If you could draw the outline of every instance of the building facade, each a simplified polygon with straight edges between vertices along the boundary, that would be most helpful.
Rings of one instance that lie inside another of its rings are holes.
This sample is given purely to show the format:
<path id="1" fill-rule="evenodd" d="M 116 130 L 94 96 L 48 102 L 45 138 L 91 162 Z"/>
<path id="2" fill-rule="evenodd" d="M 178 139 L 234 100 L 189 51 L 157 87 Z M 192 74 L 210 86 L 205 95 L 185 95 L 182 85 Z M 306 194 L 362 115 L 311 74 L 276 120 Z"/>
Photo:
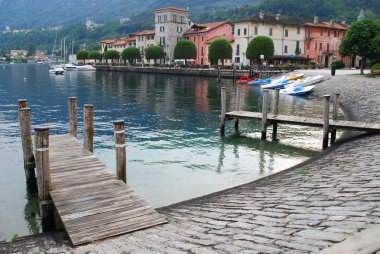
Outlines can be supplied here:
<path id="1" fill-rule="evenodd" d="M 148 62 L 147 61 L 145 58 L 145 53 L 147 48 L 151 46 L 155 45 L 155 30 L 144 30 L 144 31 L 136 33 L 135 35 L 136 37 L 136 46 L 140 51 L 140 53 L 143 59 L 144 63 Z"/>
<path id="2" fill-rule="evenodd" d="M 314 22 L 307 22 L 305 32 L 305 53 L 309 59 L 310 58 L 312 63 L 320 64 L 321 62 L 325 67 L 329 67 L 333 61 L 342 59 L 339 53 L 339 49 L 342 38 L 346 35 L 347 26 L 344 21 L 339 24 L 334 22 L 334 20 L 330 20 L 330 22 L 319 22 L 318 17 L 314 17 Z"/>
<path id="3" fill-rule="evenodd" d="M 225 37 L 230 41 L 233 36 L 232 34 L 233 24 L 228 21 L 223 21 L 221 22 L 217 22 L 201 24 L 194 24 L 191 28 L 186 31 L 184 35 L 184 39 L 193 41 L 196 46 L 197 50 L 197 56 L 195 60 L 195 64 L 200 65 L 209 65 L 208 54 L 208 48 L 211 42 L 216 39 L 220 38 Z"/>
<path id="4" fill-rule="evenodd" d="M 274 60 L 277 62 L 284 62 L 295 59 L 306 59 L 304 52 L 305 30 L 305 22 L 298 18 L 286 16 L 279 13 L 275 14 L 259 12 L 245 20 L 239 21 L 234 23 L 234 35 L 235 41 L 233 47 L 233 56 L 235 64 L 241 64 L 245 65 L 249 64 L 249 60 L 246 57 L 246 51 L 250 41 L 257 36 L 267 36 L 273 39 L 275 52 L 274 55 Z"/>
<path id="5" fill-rule="evenodd" d="M 187 31 L 189 27 L 188 12 L 187 10 L 174 7 L 166 7 L 155 10 L 155 45 L 159 45 L 163 47 L 165 52 L 165 62 L 173 62 L 173 54 L 176 43 L 183 38 L 183 34 Z"/>
<path id="6" fill-rule="evenodd" d="M 121 54 L 123 51 L 125 49 L 129 47 L 136 47 L 136 37 L 131 37 L 129 38 L 121 38 L 121 39 L 116 41 L 113 43 L 112 44 L 112 49 L 116 50 L 117 51 Z"/>

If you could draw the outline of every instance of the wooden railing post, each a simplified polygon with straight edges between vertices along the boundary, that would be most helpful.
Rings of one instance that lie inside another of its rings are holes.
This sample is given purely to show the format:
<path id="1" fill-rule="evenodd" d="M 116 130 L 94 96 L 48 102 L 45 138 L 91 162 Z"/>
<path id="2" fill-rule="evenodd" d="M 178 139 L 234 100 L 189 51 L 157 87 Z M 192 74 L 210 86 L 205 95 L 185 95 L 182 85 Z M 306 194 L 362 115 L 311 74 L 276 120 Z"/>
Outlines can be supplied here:
<path id="1" fill-rule="evenodd" d="M 37 190 L 37 186 L 34 168 L 35 168 L 35 161 L 33 153 L 33 144 L 31 132 L 31 119 L 30 108 L 28 108 L 27 100 L 23 99 L 18 101 L 19 114 L 20 126 L 21 137 L 23 152 L 24 168 L 26 179 L 27 186 L 30 191 L 35 193 Z"/>
<path id="2" fill-rule="evenodd" d="M 275 116 L 278 115 L 279 107 L 279 99 L 280 89 L 278 88 L 276 88 L 275 91 L 274 108 L 273 113 Z M 277 122 L 273 122 L 272 141 L 277 139 L 277 130 L 278 124 Z"/>
<path id="3" fill-rule="evenodd" d="M 324 115 L 323 128 L 323 140 L 322 149 L 326 149 L 328 147 L 329 129 L 329 118 L 330 100 L 330 95 L 325 95 L 324 98 Z"/>
<path id="4" fill-rule="evenodd" d="M 223 136 L 225 135 L 225 123 L 226 105 L 226 94 L 225 87 L 222 87 L 221 90 L 221 122 L 220 131 L 220 135 Z"/>
<path id="5" fill-rule="evenodd" d="M 262 114 L 261 131 L 261 139 L 264 140 L 266 139 L 267 120 L 268 107 L 269 99 L 269 91 L 268 89 L 264 89 L 263 92 L 263 97 L 262 110 Z"/>
<path id="6" fill-rule="evenodd" d="M 84 149 L 89 151 L 92 152 L 93 152 L 93 148 L 94 130 L 94 106 L 91 104 L 86 104 L 83 106 L 84 116 Z"/>
<path id="7" fill-rule="evenodd" d="M 70 131 L 70 135 L 77 137 L 77 128 L 78 124 L 77 109 L 77 104 L 76 97 L 69 97 L 68 99 L 69 117 Z"/>
<path id="8" fill-rule="evenodd" d="M 124 121 L 122 120 L 118 120 L 114 122 L 114 129 L 116 148 L 116 179 L 121 180 L 126 183 L 127 183 L 126 159 L 126 153 L 125 134 L 125 130 Z"/>
<path id="9" fill-rule="evenodd" d="M 336 93 L 335 95 L 333 107 L 332 120 L 337 120 L 339 108 L 339 93 Z M 336 129 L 334 128 L 332 129 L 331 130 L 331 142 L 330 140 L 331 145 L 335 143 L 336 139 Z"/>
<path id="10" fill-rule="evenodd" d="M 41 215 L 42 226 L 44 231 L 50 230 L 54 229 L 54 206 L 51 200 L 50 194 L 51 186 L 50 166 L 49 157 L 49 127 L 38 127 L 34 129 L 35 131 L 35 157 L 37 178 L 38 188 L 38 198 Z"/>
<path id="11" fill-rule="evenodd" d="M 235 111 L 241 111 L 241 90 L 239 86 L 236 89 L 236 96 Z M 238 131 L 239 124 L 239 120 L 237 117 L 235 120 L 235 131 Z"/>

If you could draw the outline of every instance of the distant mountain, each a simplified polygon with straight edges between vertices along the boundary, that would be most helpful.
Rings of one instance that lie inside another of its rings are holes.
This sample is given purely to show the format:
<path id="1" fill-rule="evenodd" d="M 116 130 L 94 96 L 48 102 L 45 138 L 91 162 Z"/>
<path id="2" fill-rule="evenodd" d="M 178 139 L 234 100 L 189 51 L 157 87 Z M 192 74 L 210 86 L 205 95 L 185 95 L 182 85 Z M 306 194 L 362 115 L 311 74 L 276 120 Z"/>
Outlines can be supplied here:
<path id="1" fill-rule="evenodd" d="M 216 8 L 231 8 L 243 4 L 250 4 L 258 2 L 260 0 L 236 0 L 232 1 L 228 0 L 150 0 L 109 0 L 105 1 L 101 0 L 0 0 L 0 28 L 6 26 L 11 26 L 11 28 L 35 28 L 69 24 L 75 22 L 84 22 L 85 18 L 92 17 L 96 23 L 102 23 L 108 20 L 114 20 L 119 18 L 136 16 L 136 14 L 150 12 L 153 21 L 152 9 L 153 10 L 159 7 L 170 6 L 182 7 L 183 8 L 190 7 L 190 13 L 196 13 L 200 10 L 215 13 Z"/>

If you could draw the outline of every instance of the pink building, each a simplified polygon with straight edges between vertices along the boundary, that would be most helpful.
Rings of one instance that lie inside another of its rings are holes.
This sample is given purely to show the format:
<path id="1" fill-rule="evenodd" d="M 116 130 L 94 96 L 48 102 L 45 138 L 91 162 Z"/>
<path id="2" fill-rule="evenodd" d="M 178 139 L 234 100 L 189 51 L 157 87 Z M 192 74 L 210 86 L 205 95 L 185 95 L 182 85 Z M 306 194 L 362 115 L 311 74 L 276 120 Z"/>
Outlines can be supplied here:
<path id="1" fill-rule="evenodd" d="M 219 22 L 200 24 L 194 24 L 190 29 L 185 32 L 184 37 L 185 39 L 193 41 L 195 43 L 197 50 L 197 57 L 195 60 L 195 64 L 204 65 L 209 65 L 208 56 L 208 47 L 211 42 L 218 38 L 227 38 L 231 43 L 231 38 L 233 38 L 232 30 L 233 24 L 228 21 Z"/>

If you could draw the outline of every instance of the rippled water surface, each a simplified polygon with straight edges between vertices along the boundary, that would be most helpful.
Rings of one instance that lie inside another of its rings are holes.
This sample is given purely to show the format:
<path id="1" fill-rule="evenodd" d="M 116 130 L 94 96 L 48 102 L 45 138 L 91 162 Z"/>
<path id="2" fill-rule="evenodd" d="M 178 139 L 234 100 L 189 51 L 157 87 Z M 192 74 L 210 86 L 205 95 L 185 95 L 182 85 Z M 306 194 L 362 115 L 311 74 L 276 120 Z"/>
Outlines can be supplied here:
<path id="1" fill-rule="evenodd" d="M 299 163 L 314 155 L 321 146 L 321 129 L 279 125 L 279 141 L 259 141 L 259 123 L 252 121 L 241 121 L 240 133 L 236 135 L 232 122 L 227 124 L 226 137 L 221 139 L 219 135 L 220 87 L 226 86 L 228 104 L 231 110 L 234 106 L 235 90 L 231 80 L 223 80 L 219 86 L 214 78 L 207 78 L 176 76 L 102 72 L 68 72 L 61 76 L 49 75 L 47 65 L 0 65 L 0 221 L 0 239 L 10 238 L 15 233 L 25 235 L 40 232 L 40 226 L 36 196 L 26 192 L 17 108 L 17 99 L 27 98 L 32 112 L 32 127 L 43 124 L 51 126 L 51 134 L 68 133 L 67 97 L 77 96 L 79 119 L 79 138 L 82 139 L 82 104 L 93 103 L 95 108 L 95 143 L 94 153 L 113 170 L 115 166 L 115 158 L 112 121 L 123 118 L 126 123 L 128 180 L 131 187 L 146 200 L 155 207 L 163 206 L 238 185 L 279 171 Z M 280 99 L 280 113 L 314 116 L 323 114 L 322 102 L 311 99 L 299 98 L 283 95 Z M 242 90 L 244 110 L 260 111 L 261 88 L 244 86 Z"/>

